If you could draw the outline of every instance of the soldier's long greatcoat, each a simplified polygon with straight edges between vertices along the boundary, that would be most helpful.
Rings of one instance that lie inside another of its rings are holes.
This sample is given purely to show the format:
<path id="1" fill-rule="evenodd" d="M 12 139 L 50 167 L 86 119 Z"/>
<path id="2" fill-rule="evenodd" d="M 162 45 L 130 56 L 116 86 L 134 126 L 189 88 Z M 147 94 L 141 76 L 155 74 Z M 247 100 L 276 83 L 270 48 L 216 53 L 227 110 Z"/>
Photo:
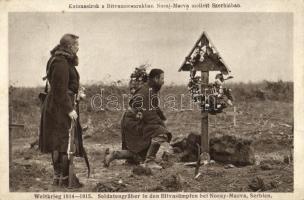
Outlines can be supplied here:
<path id="1" fill-rule="evenodd" d="M 151 142 L 151 138 L 160 135 L 167 135 L 168 139 L 171 140 L 171 133 L 167 129 L 164 124 L 163 120 L 165 119 L 158 105 L 159 105 L 158 91 L 155 90 L 148 82 L 141 87 L 135 94 L 132 98 L 129 103 L 130 108 L 124 114 L 121 122 L 122 138 L 122 149 L 126 149 L 131 151 L 135 153 L 140 153 L 148 149 Z M 138 116 L 142 114 L 142 118 Z"/>
<path id="2" fill-rule="evenodd" d="M 57 45 L 51 52 L 52 57 L 50 59 L 48 63 L 48 69 L 47 76 L 50 85 L 50 89 L 42 105 L 39 141 L 39 148 L 42 153 L 51 153 L 52 151 L 67 152 L 69 136 L 68 132 L 71 125 L 71 120 L 67 114 L 74 109 L 74 102 L 75 94 L 77 94 L 79 87 L 79 75 L 75 67 L 78 63 L 77 56 Z M 76 155 L 82 156 L 83 151 L 82 138 L 82 130 L 78 119 L 76 125 L 77 132 L 75 135 L 76 151 Z"/>

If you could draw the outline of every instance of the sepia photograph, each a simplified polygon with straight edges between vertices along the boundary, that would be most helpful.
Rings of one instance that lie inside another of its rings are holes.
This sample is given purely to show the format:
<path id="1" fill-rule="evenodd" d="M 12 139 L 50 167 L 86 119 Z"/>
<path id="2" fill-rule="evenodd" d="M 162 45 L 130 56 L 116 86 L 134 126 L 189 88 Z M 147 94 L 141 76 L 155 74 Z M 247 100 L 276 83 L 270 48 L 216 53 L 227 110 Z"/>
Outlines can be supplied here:
<path id="1" fill-rule="evenodd" d="M 109 13 L 11 12 L 8 17 L 9 87 L 9 192 L 261 192 L 294 192 L 294 174 L 293 137 L 294 124 L 293 35 L 293 17 L 291 13 L 151 13 L 135 13 L 113 12 Z"/>
<path id="2" fill-rule="evenodd" d="M 0 40 L 4 45 L 7 55 L 7 83 L 1 85 L 0 92 L 7 90 L 6 103 L 1 102 L 1 117 L 6 119 L 7 137 L 1 142 L 7 144 L 7 150 L 2 146 L 0 169 L 8 175 L 1 177 L 1 183 L 8 189 L 0 199 L 8 197 L 38 199 L 280 199 L 288 196 L 295 197 L 303 192 L 299 168 L 300 164 L 303 138 L 299 113 L 303 112 L 302 106 L 303 75 L 298 62 L 300 53 L 297 42 L 303 34 L 299 34 L 299 15 L 289 11 L 270 9 L 251 10 L 243 3 L 216 3 L 216 12 L 193 12 L 193 9 L 208 9 L 213 3 L 192 2 L 146 2 L 142 4 L 120 3 L 112 1 L 80 5 L 75 2 L 55 10 L 48 5 L 40 10 L 30 3 L 24 12 L 15 5 L 0 21 L 0 28 L 7 25 L 7 45 Z M 177 13 L 172 9 L 181 9 Z"/>

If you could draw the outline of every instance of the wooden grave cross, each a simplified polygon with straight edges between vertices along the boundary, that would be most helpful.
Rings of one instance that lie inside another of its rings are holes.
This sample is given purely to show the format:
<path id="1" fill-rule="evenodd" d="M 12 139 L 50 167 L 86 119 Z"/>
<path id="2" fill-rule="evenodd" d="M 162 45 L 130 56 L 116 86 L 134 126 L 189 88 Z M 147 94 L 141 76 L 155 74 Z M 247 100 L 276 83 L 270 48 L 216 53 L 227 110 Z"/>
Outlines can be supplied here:
<path id="1" fill-rule="evenodd" d="M 214 45 L 213 45 L 206 32 L 203 32 L 187 56 L 178 71 L 189 71 L 192 73 L 197 71 L 201 71 L 201 86 L 200 90 L 202 94 L 206 90 L 207 90 L 209 82 L 209 71 L 219 71 L 225 75 L 231 72 L 220 56 Z M 208 120 L 208 112 L 206 109 L 202 109 L 201 112 L 201 160 L 210 160 L 209 153 L 209 143 Z M 202 104 L 205 102 L 201 102 Z"/>

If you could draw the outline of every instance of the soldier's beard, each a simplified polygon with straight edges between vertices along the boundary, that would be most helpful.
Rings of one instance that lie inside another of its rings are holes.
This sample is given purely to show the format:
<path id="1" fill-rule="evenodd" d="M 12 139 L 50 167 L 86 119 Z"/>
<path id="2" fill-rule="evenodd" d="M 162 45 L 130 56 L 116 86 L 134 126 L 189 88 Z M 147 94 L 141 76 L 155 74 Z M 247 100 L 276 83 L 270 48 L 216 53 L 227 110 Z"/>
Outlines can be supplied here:
<path id="1" fill-rule="evenodd" d="M 156 83 L 154 87 L 155 91 L 159 92 L 157 91 L 161 91 L 160 90 L 162 86 L 162 85 L 157 83 L 157 85 Z"/>
<path id="2" fill-rule="evenodd" d="M 160 84 L 154 81 L 150 81 L 149 84 L 153 89 L 153 90 L 157 92 L 160 91 L 160 90 L 162 86 L 162 84 Z"/>

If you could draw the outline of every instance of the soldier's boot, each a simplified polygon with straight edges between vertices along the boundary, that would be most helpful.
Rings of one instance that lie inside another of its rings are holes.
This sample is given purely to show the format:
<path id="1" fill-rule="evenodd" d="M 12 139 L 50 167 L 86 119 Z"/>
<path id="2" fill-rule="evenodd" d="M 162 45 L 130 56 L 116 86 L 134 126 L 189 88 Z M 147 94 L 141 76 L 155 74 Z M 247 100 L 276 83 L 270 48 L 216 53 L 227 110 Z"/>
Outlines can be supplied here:
<path id="1" fill-rule="evenodd" d="M 62 154 L 62 171 L 59 182 L 59 186 L 62 187 L 69 187 L 69 188 L 70 189 L 75 188 L 79 188 L 83 186 L 83 185 L 79 180 L 75 174 L 73 174 L 72 183 L 71 187 L 70 188 L 69 185 L 69 162 L 68 157 L 65 153 L 63 156 Z"/>
<path id="2" fill-rule="evenodd" d="M 108 168 L 111 162 L 116 159 L 126 159 L 128 161 L 132 161 L 135 163 L 133 164 L 139 163 L 138 160 L 138 156 L 134 153 L 128 150 L 111 151 L 111 153 L 108 147 L 105 151 L 104 158 L 104 162 L 103 160 L 104 166 L 104 167 Z"/>
<path id="3" fill-rule="evenodd" d="M 68 185 L 68 181 L 69 167 L 69 163 L 67 155 L 64 155 L 61 153 L 60 157 L 62 168 L 60 175 L 59 184 L 60 187 L 67 187 Z"/>
<path id="4" fill-rule="evenodd" d="M 61 172 L 61 164 L 60 160 L 59 153 L 58 151 L 53 151 L 52 154 L 52 161 L 54 172 L 53 182 L 52 185 L 57 186 L 59 185 L 59 181 Z"/>
<path id="5" fill-rule="evenodd" d="M 129 158 L 131 159 L 126 159 L 125 163 L 123 164 L 128 165 L 139 165 L 140 163 L 141 162 L 137 159 Z"/>
<path id="6" fill-rule="evenodd" d="M 162 166 L 158 165 L 155 160 L 156 159 L 156 155 L 160 147 L 160 144 L 157 142 L 152 141 L 150 145 L 148 150 L 146 159 L 144 163 L 144 166 L 148 168 L 155 169 L 162 169 Z"/>

